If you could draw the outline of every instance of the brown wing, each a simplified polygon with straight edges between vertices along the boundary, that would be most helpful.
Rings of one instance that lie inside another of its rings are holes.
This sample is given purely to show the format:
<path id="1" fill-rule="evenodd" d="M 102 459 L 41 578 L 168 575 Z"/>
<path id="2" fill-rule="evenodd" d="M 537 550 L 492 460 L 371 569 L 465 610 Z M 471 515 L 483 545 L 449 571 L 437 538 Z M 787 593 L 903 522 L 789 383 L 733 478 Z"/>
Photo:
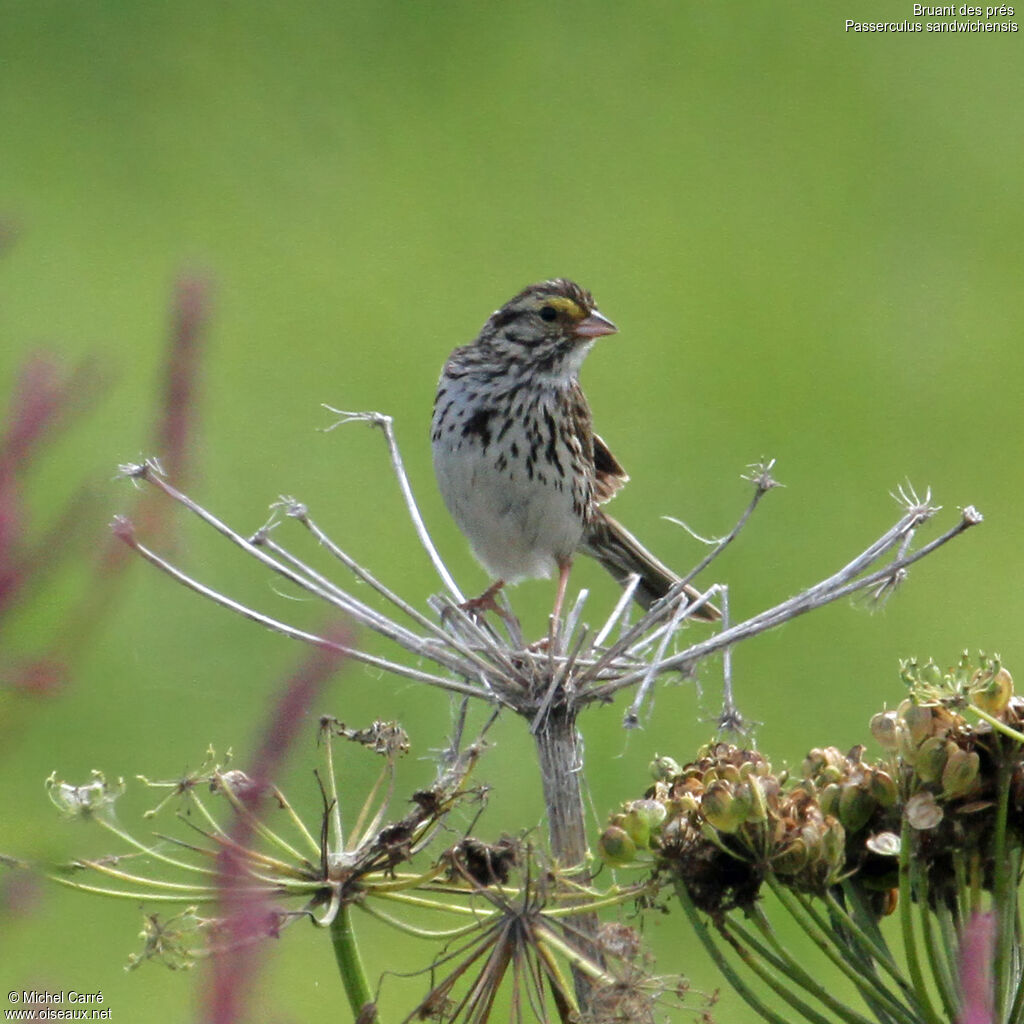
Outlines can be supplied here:
<path id="1" fill-rule="evenodd" d="M 573 421 L 575 436 L 581 439 L 584 458 L 588 461 L 592 460 L 594 469 L 594 498 L 597 503 L 604 503 L 613 497 L 629 479 L 628 475 L 602 439 L 593 432 L 590 409 L 580 386 L 577 382 L 572 385 L 570 396 L 570 411 Z"/>
<path id="2" fill-rule="evenodd" d="M 594 433 L 593 438 L 595 476 L 596 480 L 595 491 L 595 499 L 600 504 L 609 500 L 628 482 L 629 476 L 601 438 Z"/>

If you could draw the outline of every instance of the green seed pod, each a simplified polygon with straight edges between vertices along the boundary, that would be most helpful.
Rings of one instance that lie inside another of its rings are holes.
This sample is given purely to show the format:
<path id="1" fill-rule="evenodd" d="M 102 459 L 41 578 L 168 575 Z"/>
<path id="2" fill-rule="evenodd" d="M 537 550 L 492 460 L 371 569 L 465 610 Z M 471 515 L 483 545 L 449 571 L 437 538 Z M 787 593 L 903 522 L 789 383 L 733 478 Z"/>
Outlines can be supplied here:
<path id="1" fill-rule="evenodd" d="M 908 733 L 910 741 L 916 748 L 926 741 L 933 733 L 933 714 L 931 708 L 907 702 L 901 704 L 901 720 Z"/>
<path id="2" fill-rule="evenodd" d="M 616 816 L 616 824 L 625 830 L 637 848 L 646 848 L 650 845 L 651 831 L 643 816 L 635 811 L 631 810 Z"/>
<path id="3" fill-rule="evenodd" d="M 610 867 L 619 867 L 631 864 L 636 859 L 636 845 L 630 836 L 623 828 L 616 825 L 611 825 L 605 829 L 600 838 L 598 848 L 601 857 Z"/>
<path id="4" fill-rule="evenodd" d="M 772 858 L 771 867 L 777 875 L 790 876 L 798 874 L 805 870 L 810 859 L 807 847 L 803 839 L 797 837 L 791 842 L 782 851 Z"/>
<path id="5" fill-rule="evenodd" d="M 932 736 L 923 742 L 918 749 L 914 767 L 920 780 L 927 783 L 938 781 L 941 777 L 948 755 L 947 742 L 943 737 Z"/>
<path id="6" fill-rule="evenodd" d="M 676 761 L 669 756 L 656 754 L 654 758 L 650 763 L 648 767 L 651 778 L 657 781 L 667 781 L 682 774 L 682 769 Z"/>
<path id="7" fill-rule="evenodd" d="M 673 818 L 684 816 L 688 817 L 700 812 L 700 800 L 692 792 L 685 792 L 672 798 L 666 805 L 667 815 Z"/>
<path id="8" fill-rule="evenodd" d="M 1013 695 L 1013 683 L 1011 674 L 1004 668 L 1000 668 L 998 672 L 989 680 L 972 690 L 970 698 L 973 705 L 983 711 L 995 716 L 1003 713 Z"/>
<path id="9" fill-rule="evenodd" d="M 980 762 L 979 755 L 974 751 L 967 751 L 957 748 L 949 754 L 942 775 L 943 797 L 950 799 L 957 799 L 967 795 L 975 785 L 980 769 Z"/>
<path id="10" fill-rule="evenodd" d="M 749 807 L 745 820 L 752 822 L 763 822 L 767 820 L 769 815 L 764 781 L 752 776 L 743 787 L 749 792 Z"/>
<path id="11" fill-rule="evenodd" d="M 874 738 L 883 749 L 891 752 L 896 750 L 898 746 L 898 729 L 897 716 L 894 711 L 886 711 L 874 715 L 870 723 L 870 730 Z"/>
<path id="12" fill-rule="evenodd" d="M 831 783 L 823 788 L 820 793 L 818 799 L 819 806 L 824 814 L 838 815 L 839 809 L 839 801 L 841 792 L 841 788 L 838 783 Z"/>
<path id="13" fill-rule="evenodd" d="M 869 791 L 877 803 L 882 807 L 888 809 L 894 807 L 898 798 L 898 788 L 896 782 L 886 771 L 879 769 L 873 769 L 869 778 Z"/>
<path id="14" fill-rule="evenodd" d="M 648 799 L 634 801 L 627 805 L 626 810 L 630 813 L 636 813 L 644 822 L 650 830 L 654 830 L 663 823 L 667 815 L 667 811 L 664 805 L 656 800 Z"/>
<path id="15" fill-rule="evenodd" d="M 822 860 L 830 866 L 830 875 L 835 875 L 843 869 L 845 862 L 845 844 L 846 840 L 845 831 L 841 823 L 831 816 L 825 819 L 826 828 L 819 845 Z"/>
<path id="16" fill-rule="evenodd" d="M 844 828 L 849 832 L 856 832 L 863 828 L 871 818 L 877 805 L 872 796 L 858 784 L 850 783 L 842 787 L 839 799 L 839 818 Z"/>
<path id="17" fill-rule="evenodd" d="M 728 834 L 735 833 L 746 819 L 750 800 L 738 799 L 732 784 L 719 780 L 712 783 L 705 793 L 701 805 L 702 811 L 706 821 L 719 831 Z"/>

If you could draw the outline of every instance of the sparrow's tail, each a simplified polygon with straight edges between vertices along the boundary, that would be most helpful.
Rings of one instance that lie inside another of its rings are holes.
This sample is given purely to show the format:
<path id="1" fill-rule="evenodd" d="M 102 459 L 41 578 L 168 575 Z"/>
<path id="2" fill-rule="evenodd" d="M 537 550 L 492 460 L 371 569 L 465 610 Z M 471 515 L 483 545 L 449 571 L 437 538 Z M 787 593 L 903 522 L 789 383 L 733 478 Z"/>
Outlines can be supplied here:
<path id="1" fill-rule="evenodd" d="M 620 584 L 625 585 L 630 574 L 639 574 L 640 580 L 633 597 L 644 609 L 648 609 L 658 600 L 665 596 L 681 578 L 663 564 L 617 521 L 602 512 L 595 516 L 588 526 L 579 549 L 597 560 Z M 693 618 L 708 621 L 715 621 L 721 618 L 721 612 L 713 605 L 707 602 L 694 612 Z M 700 596 L 700 591 L 688 584 L 681 591 L 691 601 Z"/>

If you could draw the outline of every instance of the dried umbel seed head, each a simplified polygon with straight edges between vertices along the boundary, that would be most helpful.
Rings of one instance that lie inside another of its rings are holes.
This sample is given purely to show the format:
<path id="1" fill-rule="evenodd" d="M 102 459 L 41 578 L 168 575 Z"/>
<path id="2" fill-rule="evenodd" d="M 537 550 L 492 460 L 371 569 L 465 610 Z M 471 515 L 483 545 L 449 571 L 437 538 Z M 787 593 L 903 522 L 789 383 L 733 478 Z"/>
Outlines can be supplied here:
<path id="1" fill-rule="evenodd" d="M 602 949 L 611 956 L 623 961 L 633 961 L 640 955 L 642 948 L 640 934 L 633 928 L 619 922 L 606 922 L 600 926 L 598 934 L 598 941 Z"/>
<path id="2" fill-rule="evenodd" d="M 444 855 L 449 867 L 449 878 L 453 880 L 464 880 L 481 887 L 507 884 L 512 869 L 520 862 L 520 843 L 511 837 L 503 836 L 495 843 L 491 844 L 473 837 L 466 837 Z"/>

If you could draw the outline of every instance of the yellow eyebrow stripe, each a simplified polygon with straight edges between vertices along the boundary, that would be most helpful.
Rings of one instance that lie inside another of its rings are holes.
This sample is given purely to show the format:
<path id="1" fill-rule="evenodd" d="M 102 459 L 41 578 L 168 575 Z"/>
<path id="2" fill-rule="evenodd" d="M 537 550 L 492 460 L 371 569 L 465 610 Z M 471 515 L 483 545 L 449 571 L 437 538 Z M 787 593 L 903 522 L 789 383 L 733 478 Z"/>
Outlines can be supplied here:
<path id="1" fill-rule="evenodd" d="M 551 306 L 575 320 L 583 319 L 586 315 L 586 311 L 582 309 L 578 303 L 568 297 L 556 296 L 552 296 L 543 298 L 542 304 Z"/>

